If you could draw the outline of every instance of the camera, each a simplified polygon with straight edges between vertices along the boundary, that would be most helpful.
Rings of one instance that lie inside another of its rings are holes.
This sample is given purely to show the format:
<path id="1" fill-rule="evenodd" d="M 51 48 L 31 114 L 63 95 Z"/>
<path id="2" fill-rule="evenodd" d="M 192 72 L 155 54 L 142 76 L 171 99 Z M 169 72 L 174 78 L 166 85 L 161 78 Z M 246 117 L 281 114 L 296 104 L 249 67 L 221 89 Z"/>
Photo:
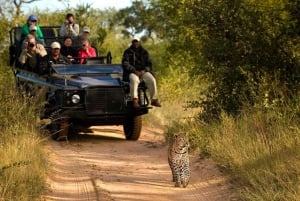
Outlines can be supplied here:
<path id="1" fill-rule="evenodd" d="M 31 48 L 35 46 L 35 44 L 33 43 L 29 43 L 29 47 L 31 47 Z"/>
<path id="2" fill-rule="evenodd" d="M 68 23 L 71 24 L 72 24 L 72 21 L 69 20 Z"/>

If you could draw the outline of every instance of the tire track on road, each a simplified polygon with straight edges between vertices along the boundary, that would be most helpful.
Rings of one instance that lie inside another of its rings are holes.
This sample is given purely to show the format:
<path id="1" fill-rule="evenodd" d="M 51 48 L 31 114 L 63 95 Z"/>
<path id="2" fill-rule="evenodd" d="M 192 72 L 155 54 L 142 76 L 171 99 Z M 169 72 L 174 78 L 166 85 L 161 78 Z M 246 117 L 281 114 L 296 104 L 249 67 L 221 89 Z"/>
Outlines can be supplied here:
<path id="1" fill-rule="evenodd" d="M 68 144 L 65 142 L 50 142 L 50 151 L 52 151 L 52 169 L 49 176 L 50 191 L 46 197 L 48 201 L 72 200 L 77 201 L 89 200 L 98 201 L 151 201 L 155 200 L 160 201 L 230 201 L 231 194 L 229 185 L 224 176 L 219 172 L 214 163 L 210 160 L 200 160 L 198 154 L 191 154 L 190 158 L 192 170 L 190 184 L 185 188 L 175 188 L 172 179 L 171 173 L 167 159 L 167 147 L 164 142 L 162 132 L 152 129 L 143 129 L 140 139 L 137 141 L 126 141 L 122 133 L 122 127 L 97 127 L 92 134 L 79 135 L 76 139 L 70 139 Z"/>

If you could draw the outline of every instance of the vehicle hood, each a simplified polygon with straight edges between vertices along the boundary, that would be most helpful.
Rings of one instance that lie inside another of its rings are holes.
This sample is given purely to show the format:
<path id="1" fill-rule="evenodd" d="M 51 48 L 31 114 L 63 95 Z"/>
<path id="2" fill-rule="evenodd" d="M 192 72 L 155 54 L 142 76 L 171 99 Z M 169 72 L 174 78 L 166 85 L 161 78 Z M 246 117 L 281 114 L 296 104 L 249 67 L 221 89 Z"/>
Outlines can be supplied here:
<path id="1" fill-rule="evenodd" d="M 108 76 L 81 76 L 76 75 L 72 76 L 67 76 L 63 78 L 57 79 L 55 80 L 55 84 L 58 85 L 62 85 L 66 87 L 70 87 L 83 88 L 97 86 L 120 86 L 121 82 L 120 78 L 116 78 Z"/>
<path id="2" fill-rule="evenodd" d="M 107 65 L 77 65 L 71 66 L 56 66 L 53 68 L 55 72 L 53 75 L 53 84 L 58 85 L 65 87 L 69 87 L 82 88 L 97 86 L 117 86 L 121 85 L 121 82 L 123 74 L 123 70 L 121 65 L 109 64 L 111 65 L 105 64 Z"/>

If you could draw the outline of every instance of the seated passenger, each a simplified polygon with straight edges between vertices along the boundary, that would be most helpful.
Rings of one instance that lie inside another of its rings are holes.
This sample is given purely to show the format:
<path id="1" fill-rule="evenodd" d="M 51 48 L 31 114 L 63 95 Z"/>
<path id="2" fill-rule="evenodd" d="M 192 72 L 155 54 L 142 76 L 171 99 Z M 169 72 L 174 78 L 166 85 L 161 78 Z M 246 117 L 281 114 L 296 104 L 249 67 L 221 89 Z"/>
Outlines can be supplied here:
<path id="1" fill-rule="evenodd" d="M 90 35 L 90 28 L 88 26 L 84 26 L 82 30 L 81 34 L 80 34 L 73 40 L 75 48 L 77 46 L 81 47 L 79 46 L 81 46 L 81 41 L 85 39 L 89 39 Z"/>
<path id="2" fill-rule="evenodd" d="M 45 46 L 45 44 L 43 40 L 37 37 L 37 26 L 33 25 L 31 25 L 29 29 L 30 33 L 30 34 L 34 36 L 37 44 L 43 44 L 41 45 Z M 24 46 L 24 42 L 25 44 L 26 40 L 25 38 L 22 43 L 22 49 Z"/>
<path id="3" fill-rule="evenodd" d="M 29 34 L 24 41 L 22 51 L 19 57 L 19 61 L 24 69 L 26 69 L 30 71 L 37 72 L 39 71 L 38 66 L 41 59 L 41 58 L 46 56 L 47 54 L 47 52 L 42 44 L 37 44 L 35 37 L 34 35 Z"/>
<path id="4" fill-rule="evenodd" d="M 130 92 L 132 99 L 134 108 L 140 108 L 138 97 L 138 86 L 142 79 L 146 85 L 149 90 L 151 97 L 151 105 L 157 107 L 162 107 L 158 99 L 157 87 L 155 78 L 150 71 L 152 67 L 152 62 L 149 54 L 147 50 L 142 46 L 139 38 L 135 37 L 132 41 L 131 46 L 124 51 L 122 61 L 122 65 L 124 69 L 124 78 L 125 80 L 129 79 L 130 88 Z"/>
<path id="5" fill-rule="evenodd" d="M 61 37 L 69 36 L 73 38 L 78 36 L 79 34 L 79 25 L 75 23 L 74 19 L 74 15 L 70 13 L 69 12 L 66 16 L 65 20 L 67 20 L 61 26 L 59 33 Z"/>
<path id="6" fill-rule="evenodd" d="M 48 58 L 48 61 L 53 63 L 54 64 L 71 64 L 71 61 L 66 57 L 62 55 L 60 51 L 61 49 L 60 43 L 58 42 L 53 42 L 51 45 L 51 52 Z"/>
<path id="7" fill-rule="evenodd" d="M 29 28 L 29 31 L 31 35 L 34 35 L 38 44 L 43 44 L 41 45 L 45 46 L 45 44 L 44 40 L 38 37 L 37 34 L 37 26 L 33 25 L 32 24 Z"/>
<path id="8" fill-rule="evenodd" d="M 85 39 L 89 39 L 90 35 L 90 28 L 88 26 L 84 26 L 82 30 L 82 33 L 80 35 L 81 40 Z"/>
<path id="9" fill-rule="evenodd" d="M 82 46 L 78 51 L 79 63 L 81 63 L 81 64 L 86 62 L 86 61 L 85 57 L 86 58 L 96 57 L 97 56 L 95 48 L 91 47 L 90 44 L 89 40 L 85 39 L 83 39 L 82 42 Z"/>
<path id="10" fill-rule="evenodd" d="M 21 41 L 23 41 L 26 37 L 29 33 L 30 35 L 30 26 L 32 25 L 36 26 L 36 37 L 43 41 L 44 43 L 44 37 L 41 29 L 37 22 L 37 17 L 34 15 L 30 15 L 28 18 L 26 23 L 22 26 L 21 31 Z"/>
<path id="11" fill-rule="evenodd" d="M 75 59 L 77 56 L 77 51 L 72 47 L 73 41 L 71 37 L 69 36 L 68 36 L 64 38 L 63 43 L 63 44 L 60 51 L 62 55 L 66 57 L 73 63 L 77 63 L 76 59 Z"/>

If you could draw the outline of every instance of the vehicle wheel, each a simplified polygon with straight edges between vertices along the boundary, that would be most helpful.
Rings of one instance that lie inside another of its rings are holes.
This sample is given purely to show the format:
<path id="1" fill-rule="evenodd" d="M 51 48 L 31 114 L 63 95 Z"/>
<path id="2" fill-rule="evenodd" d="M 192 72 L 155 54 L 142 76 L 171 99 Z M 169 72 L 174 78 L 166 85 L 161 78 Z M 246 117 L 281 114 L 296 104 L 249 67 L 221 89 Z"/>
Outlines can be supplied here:
<path id="1" fill-rule="evenodd" d="M 67 139 L 68 134 L 69 130 L 69 123 L 68 118 L 61 116 L 59 112 L 56 112 L 52 114 L 50 120 L 51 118 L 51 123 L 49 127 L 51 136 L 52 139 L 56 140 Z"/>
<path id="2" fill-rule="evenodd" d="M 123 128 L 126 138 L 126 140 L 137 140 L 139 139 L 142 127 L 142 116 L 129 116 L 125 118 L 125 122 L 124 123 Z"/>

